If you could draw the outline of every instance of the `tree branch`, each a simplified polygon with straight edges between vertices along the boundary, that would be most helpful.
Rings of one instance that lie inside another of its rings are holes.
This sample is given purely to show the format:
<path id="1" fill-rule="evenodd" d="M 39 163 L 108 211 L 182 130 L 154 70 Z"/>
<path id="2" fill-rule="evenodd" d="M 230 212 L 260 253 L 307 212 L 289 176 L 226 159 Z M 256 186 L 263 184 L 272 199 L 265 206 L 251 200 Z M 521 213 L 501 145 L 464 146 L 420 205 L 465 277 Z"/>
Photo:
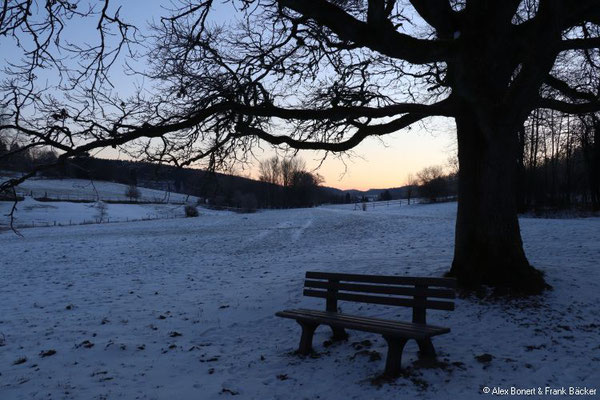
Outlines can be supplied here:
<path id="1" fill-rule="evenodd" d="M 569 114 L 582 114 L 598 112 L 600 111 L 600 101 L 584 103 L 570 103 L 553 99 L 541 98 L 538 102 L 538 108 L 545 108 L 554 110 Z"/>
<path id="2" fill-rule="evenodd" d="M 326 26 L 344 41 L 350 41 L 378 52 L 387 56 L 408 61 L 415 64 L 423 64 L 444 61 L 452 57 L 452 47 L 450 41 L 438 40 L 422 40 L 396 31 L 391 24 L 371 24 L 360 21 L 349 14 L 339 7 L 324 0 L 277 0 L 281 7 L 288 8 L 306 17 L 314 20 L 320 25 Z"/>
<path id="3" fill-rule="evenodd" d="M 596 24 L 600 24 L 600 0 L 579 0 L 575 1 L 569 0 L 562 0 L 556 3 L 560 8 L 562 12 L 561 19 L 563 29 L 567 29 L 571 27 L 579 25 L 586 22 L 591 22 Z M 543 0 L 544 3 L 555 2 L 555 0 Z"/>
<path id="4" fill-rule="evenodd" d="M 320 109 L 290 109 L 279 107 L 269 104 L 264 104 L 257 106 L 250 106 L 234 103 L 223 103 L 233 111 L 244 115 L 262 117 L 272 117 L 290 120 L 338 120 L 350 118 L 380 118 L 396 116 L 396 115 L 410 113 L 421 113 L 433 116 L 453 116 L 454 111 L 451 100 L 447 99 L 431 105 L 414 103 L 404 103 L 392 104 L 387 106 L 377 107 L 358 106 L 352 107 L 343 107 L 335 106 L 330 108 Z"/>
<path id="5" fill-rule="evenodd" d="M 438 32 L 438 36 L 443 37 L 451 37 L 453 33 L 457 30 L 456 25 L 456 14 L 452 9 L 448 0 L 410 0 L 410 2 L 422 18 Z"/>
<path id="6" fill-rule="evenodd" d="M 238 125 L 238 131 L 240 136 L 255 136 L 271 144 L 276 145 L 285 144 L 295 149 L 302 150 L 322 150 L 334 152 L 342 152 L 347 151 L 355 147 L 359 144 L 366 138 L 370 136 L 379 136 L 391 133 L 407 127 L 416 122 L 431 115 L 414 113 L 412 114 L 407 114 L 392 121 L 384 124 L 364 126 L 360 128 L 347 140 L 338 142 L 306 141 L 295 139 L 289 136 L 277 135 L 270 134 L 260 128 L 252 127 L 245 125 Z"/>
<path id="7" fill-rule="evenodd" d="M 218 103 L 182 117 L 176 122 L 151 125 L 146 123 L 138 126 L 114 124 L 112 128 L 104 127 L 112 135 L 99 137 L 79 145 L 69 146 L 51 138 L 49 132 L 39 131 L 16 124 L 1 125 L 0 129 L 12 129 L 38 139 L 44 145 L 51 146 L 62 151 L 56 162 L 101 148 L 119 146 L 143 138 L 158 138 L 197 127 L 210 118 L 218 114 L 231 114 L 249 117 L 267 117 L 301 121 L 324 120 L 334 121 L 348 119 L 360 126 L 350 139 L 343 142 L 312 142 L 287 136 L 274 136 L 240 121 L 237 125 L 238 137 L 228 136 L 221 140 L 210 150 L 195 158 L 205 157 L 225 146 L 230 140 L 244 136 L 249 136 L 252 131 L 259 137 L 273 144 L 286 144 L 299 149 L 321 149 L 333 151 L 345 151 L 359 143 L 368 136 L 386 134 L 403 128 L 423 118 L 430 116 L 452 116 L 454 112 L 453 102 L 450 98 L 430 105 L 407 103 L 395 104 L 378 108 L 361 106 L 355 107 L 333 107 L 325 109 L 287 109 L 268 104 L 250 106 L 232 102 Z M 8 189 L 19 184 L 37 172 L 49 167 L 45 165 L 37 167 L 21 178 L 8 181 L 0 185 L 0 190 Z M 382 118 L 396 116 L 400 114 L 404 115 L 388 123 L 376 125 L 365 125 L 355 122 L 361 118 Z M 229 116 L 232 120 L 237 118 Z"/>
<path id="8" fill-rule="evenodd" d="M 572 99 L 584 100 L 592 103 L 599 101 L 598 96 L 588 92 L 583 92 L 571 87 L 568 83 L 562 80 L 550 75 L 548 75 L 544 83 L 553 88 L 559 91 L 567 96 Z"/>
<path id="9" fill-rule="evenodd" d="M 574 39 L 570 39 L 561 41 L 559 48 L 562 51 L 566 50 L 585 49 L 589 49 L 600 48 L 600 37 L 594 37 L 596 38 Z"/>

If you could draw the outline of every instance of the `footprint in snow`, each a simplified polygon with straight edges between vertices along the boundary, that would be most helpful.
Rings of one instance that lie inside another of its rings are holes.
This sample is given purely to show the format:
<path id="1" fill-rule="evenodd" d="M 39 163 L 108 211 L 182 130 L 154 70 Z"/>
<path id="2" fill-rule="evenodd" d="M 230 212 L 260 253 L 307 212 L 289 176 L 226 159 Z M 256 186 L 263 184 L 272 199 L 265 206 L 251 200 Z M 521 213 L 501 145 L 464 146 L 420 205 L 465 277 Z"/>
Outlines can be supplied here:
<path id="1" fill-rule="evenodd" d="M 40 355 L 42 358 L 54 355 L 56 354 L 56 351 L 52 349 L 46 351 L 42 351 L 41 350 Z"/>

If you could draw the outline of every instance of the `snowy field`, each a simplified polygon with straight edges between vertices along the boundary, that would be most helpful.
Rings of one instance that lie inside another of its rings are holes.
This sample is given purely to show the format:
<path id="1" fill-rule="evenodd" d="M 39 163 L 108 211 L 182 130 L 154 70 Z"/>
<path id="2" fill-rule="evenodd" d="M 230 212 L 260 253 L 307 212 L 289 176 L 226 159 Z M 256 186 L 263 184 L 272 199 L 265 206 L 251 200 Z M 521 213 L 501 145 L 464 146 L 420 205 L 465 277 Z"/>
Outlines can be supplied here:
<path id="1" fill-rule="evenodd" d="M 383 371 L 386 346 L 379 335 L 353 331 L 348 341 L 325 346 L 330 332 L 321 326 L 315 334 L 315 355 L 304 358 L 293 354 L 300 338 L 300 328 L 294 321 L 274 317 L 275 312 L 289 307 L 325 307 L 320 300 L 301 296 L 305 270 L 382 274 L 441 276 L 451 263 L 456 205 L 451 203 L 435 205 L 393 206 L 357 211 L 348 206 L 261 212 L 254 214 L 212 213 L 197 218 L 76 226 L 24 229 L 22 239 L 9 232 L 0 232 L 0 399 L 290 399 L 484 399 L 483 388 L 582 387 L 600 389 L 600 267 L 600 219 L 522 219 L 523 238 L 530 261 L 545 273 L 554 290 L 539 298 L 493 304 L 473 298 L 457 299 L 455 312 L 429 312 L 430 323 L 452 328 L 452 333 L 433 338 L 440 360 L 435 366 L 417 364 L 417 343 L 408 342 L 402 359 L 407 374 L 388 384 L 373 380 Z M 410 319 L 410 310 L 397 307 L 359 306 L 341 302 L 342 310 L 387 318 Z"/>
<path id="2" fill-rule="evenodd" d="M 28 196 L 22 201 L 18 202 L 13 224 L 17 228 L 37 226 L 72 225 L 105 222 L 123 222 L 141 220 L 175 218 L 181 218 L 185 217 L 184 205 L 163 203 L 159 204 L 121 204 L 103 203 L 105 208 L 104 215 L 100 215 L 98 203 L 48 202 L 40 202 Z M 0 204 L 0 229 L 11 224 L 9 215 L 14 203 L 3 200 Z M 214 211 L 199 208 L 200 213 L 214 213 Z"/>
<path id="3" fill-rule="evenodd" d="M 102 222 L 122 222 L 155 219 L 180 218 L 185 216 L 183 203 L 196 204 L 197 197 L 138 187 L 140 194 L 138 200 L 141 204 L 106 203 L 106 201 L 130 201 L 126 194 L 127 185 L 111 182 L 74 179 L 56 179 L 34 178 L 26 181 L 17 188 L 17 193 L 24 195 L 24 200 L 19 202 L 14 216 L 13 226 L 18 228 L 44 226 L 88 224 Z M 5 201 L 0 201 L 0 229 L 5 228 L 10 222 L 9 214 L 13 206 L 13 202 Z M 94 202 L 82 203 L 74 203 L 73 200 L 102 200 L 105 206 L 104 213 L 100 215 L 98 204 Z M 33 198 L 40 198 L 46 196 L 53 199 L 62 199 L 67 201 L 37 201 Z M 16 177 L 16 172 L 9 176 L 5 170 L 4 175 L 0 175 L 0 182 L 12 177 Z M 210 213 L 210 210 L 203 210 L 204 213 Z M 144 204 L 144 202 L 156 202 L 149 204 Z"/>
<path id="4" fill-rule="evenodd" d="M 46 196 L 50 198 L 69 200 L 76 200 L 80 199 L 89 200 L 97 200 L 126 201 L 130 199 L 125 194 L 128 186 L 123 184 L 104 181 L 98 181 L 79 179 L 58 179 L 32 178 L 27 180 L 17 187 L 17 193 L 24 195 L 32 195 L 37 198 Z M 197 201 L 196 197 L 183 194 L 166 192 L 164 191 L 138 187 L 140 194 L 138 201 L 145 202 L 173 202 L 180 203 L 188 201 Z M 17 177 L 17 173 L 9 173 L 5 171 L 0 174 L 0 183 L 12 177 Z"/>

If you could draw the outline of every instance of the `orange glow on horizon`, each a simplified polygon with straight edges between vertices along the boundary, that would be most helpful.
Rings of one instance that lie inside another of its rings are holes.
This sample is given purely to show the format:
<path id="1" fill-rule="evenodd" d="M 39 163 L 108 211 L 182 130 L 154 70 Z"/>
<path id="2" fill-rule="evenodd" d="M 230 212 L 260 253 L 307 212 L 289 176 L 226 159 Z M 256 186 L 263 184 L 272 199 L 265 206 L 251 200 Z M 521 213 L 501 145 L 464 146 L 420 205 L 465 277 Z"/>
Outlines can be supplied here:
<path id="1" fill-rule="evenodd" d="M 306 162 L 307 169 L 322 176 L 324 180 L 322 185 L 343 190 L 360 190 L 393 188 L 407 185 L 407 175 L 414 174 L 428 166 L 438 165 L 447 166 L 449 158 L 456 155 L 455 134 L 453 123 L 449 124 L 444 120 L 434 120 L 426 130 L 420 129 L 405 130 L 387 135 L 382 140 L 369 138 L 354 149 L 351 154 L 341 156 L 329 155 L 318 169 L 324 155 L 322 152 L 300 151 L 297 155 Z M 240 169 L 236 175 L 258 179 L 258 168 L 257 163 Z M 102 158 L 119 159 L 128 158 L 112 149 L 105 149 L 93 155 Z M 260 161 L 272 157 L 276 152 L 264 145 L 265 150 L 257 150 L 255 155 Z M 283 152 L 278 153 L 283 156 Z"/>
<path id="2" fill-rule="evenodd" d="M 361 191 L 372 189 L 400 187 L 406 185 L 408 174 L 414 174 L 428 166 L 438 165 L 447 166 L 449 158 L 456 156 L 455 133 L 453 123 L 449 124 L 447 120 L 437 120 L 426 130 L 420 129 L 406 130 L 388 135 L 383 137 L 383 141 L 375 139 L 368 139 L 355 148 L 351 155 L 342 158 L 329 156 L 318 169 L 314 171 L 323 177 L 325 181 L 322 185 L 345 190 L 355 189 Z M 305 160 L 309 170 L 316 168 L 321 161 L 323 153 L 302 151 L 298 155 Z M 262 158 L 259 154 L 258 159 L 265 159 L 271 157 L 273 153 L 266 152 Z M 251 176 L 257 180 L 259 174 L 253 170 Z"/>

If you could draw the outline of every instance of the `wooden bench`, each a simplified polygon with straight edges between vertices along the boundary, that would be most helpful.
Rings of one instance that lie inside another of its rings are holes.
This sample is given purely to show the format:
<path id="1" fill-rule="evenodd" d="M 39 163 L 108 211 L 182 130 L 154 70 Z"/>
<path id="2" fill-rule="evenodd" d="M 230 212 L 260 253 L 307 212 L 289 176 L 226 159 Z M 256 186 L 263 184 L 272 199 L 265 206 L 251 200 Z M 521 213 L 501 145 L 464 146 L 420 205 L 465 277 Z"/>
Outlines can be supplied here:
<path id="1" fill-rule="evenodd" d="M 435 349 L 431 340 L 433 336 L 449 333 L 451 329 L 426 324 L 426 309 L 454 311 L 454 304 L 456 281 L 451 278 L 438 278 L 347 274 L 323 272 L 306 272 L 303 295 L 327 299 L 325 311 L 302 309 L 284 310 L 275 314 L 280 317 L 294 319 L 303 327 L 298 352 L 305 355 L 312 351 L 312 340 L 315 329 L 321 324 L 330 326 L 333 332 L 333 340 L 347 339 L 346 329 L 351 329 L 381 334 L 387 342 L 388 348 L 385 370 L 385 376 L 397 376 L 401 370 L 401 357 L 405 343 L 410 339 L 415 339 L 419 345 L 419 357 L 435 357 Z M 412 307 L 412 322 L 403 322 L 338 313 L 337 300 L 365 303 Z"/>

